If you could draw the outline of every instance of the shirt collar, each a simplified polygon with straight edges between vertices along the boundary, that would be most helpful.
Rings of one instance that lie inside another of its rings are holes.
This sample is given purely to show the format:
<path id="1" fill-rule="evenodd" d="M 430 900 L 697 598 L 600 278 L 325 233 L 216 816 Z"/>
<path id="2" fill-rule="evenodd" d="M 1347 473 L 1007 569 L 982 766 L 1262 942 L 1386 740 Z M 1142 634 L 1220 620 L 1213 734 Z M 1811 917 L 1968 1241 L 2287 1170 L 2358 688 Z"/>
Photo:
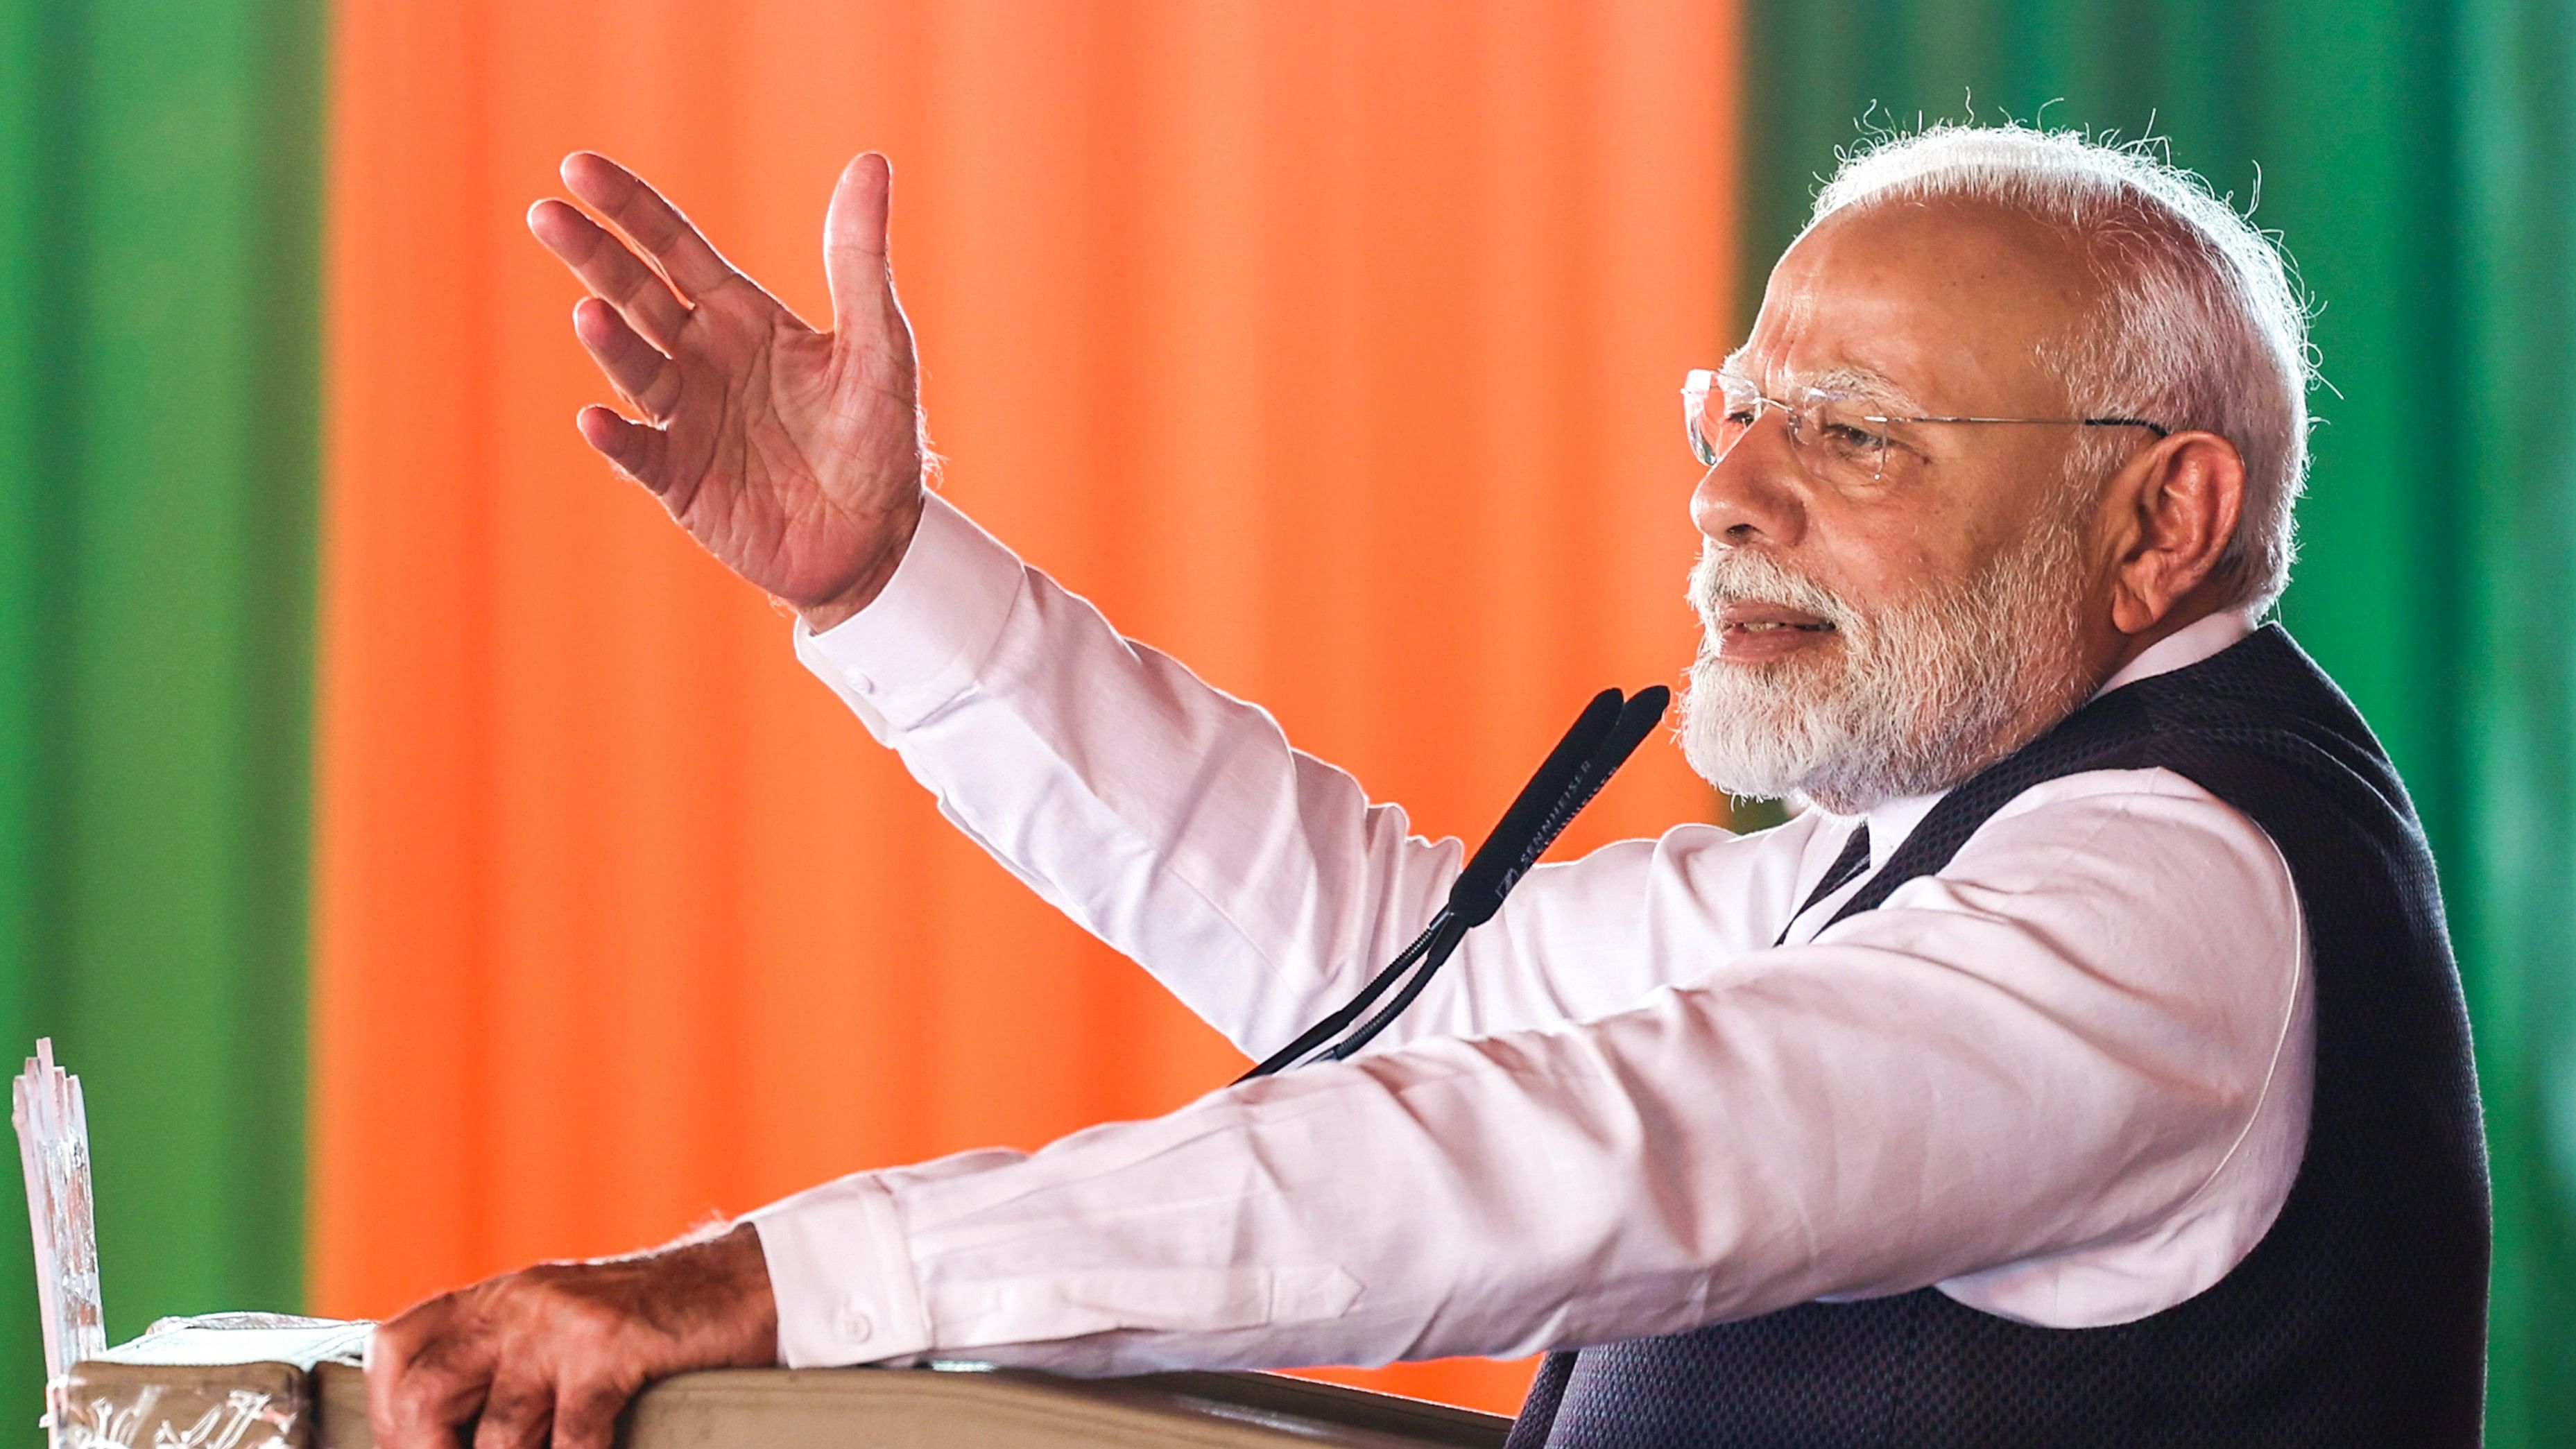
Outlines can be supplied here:
<path id="1" fill-rule="evenodd" d="M 2251 615 L 2233 610 L 2213 614 L 2186 626 L 2149 647 L 2112 676 L 2092 698 L 2154 676 L 2188 667 L 2218 654 L 2248 636 L 2256 626 Z M 1864 813 L 1870 832 L 1870 872 L 1877 871 L 1948 792 L 1943 791 L 1882 801 Z"/>
<path id="2" fill-rule="evenodd" d="M 2202 662 L 2247 637 L 2255 627 L 2253 619 L 2246 613 L 2231 610 L 2209 615 L 2158 641 L 2121 669 L 2094 695 L 2094 699 L 2134 682 Z"/>

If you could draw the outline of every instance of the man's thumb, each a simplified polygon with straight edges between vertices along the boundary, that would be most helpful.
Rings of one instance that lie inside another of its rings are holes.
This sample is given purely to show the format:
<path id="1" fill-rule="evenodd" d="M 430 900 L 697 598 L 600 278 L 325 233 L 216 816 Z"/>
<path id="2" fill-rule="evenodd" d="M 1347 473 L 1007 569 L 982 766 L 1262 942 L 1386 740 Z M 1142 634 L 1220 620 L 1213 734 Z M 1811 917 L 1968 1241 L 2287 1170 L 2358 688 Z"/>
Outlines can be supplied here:
<path id="1" fill-rule="evenodd" d="M 891 168 L 885 156 L 871 152 L 854 157 L 845 167 L 835 187 L 824 224 L 824 250 L 827 281 L 831 295 L 836 333 L 881 320 L 890 284 L 887 268 L 887 233 Z"/>

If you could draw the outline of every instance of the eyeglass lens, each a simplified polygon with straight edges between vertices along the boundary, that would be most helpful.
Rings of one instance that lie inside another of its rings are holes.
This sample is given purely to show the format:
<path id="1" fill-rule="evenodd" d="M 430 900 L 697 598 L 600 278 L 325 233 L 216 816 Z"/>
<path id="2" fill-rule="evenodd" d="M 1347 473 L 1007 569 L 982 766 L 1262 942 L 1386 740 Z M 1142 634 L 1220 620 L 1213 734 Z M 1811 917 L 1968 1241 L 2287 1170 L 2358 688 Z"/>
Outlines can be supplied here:
<path id="1" fill-rule="evenodd" d="M 1869 403 L 1856 398 L 1814 390 L 1805 391 L 1792 403 L 1766 397 L 1739 379 L 1718 379 L 1712 372 L 1693 371 L 1684 389 L 1685 420 L 1693 453 L 1703 466 L 1712 467 L 1775 411 L 1783 414 L 1794 456 L 1820 481 L 1865 484 L 1883 478 L 1891 443 L 1871 419 Z"/>

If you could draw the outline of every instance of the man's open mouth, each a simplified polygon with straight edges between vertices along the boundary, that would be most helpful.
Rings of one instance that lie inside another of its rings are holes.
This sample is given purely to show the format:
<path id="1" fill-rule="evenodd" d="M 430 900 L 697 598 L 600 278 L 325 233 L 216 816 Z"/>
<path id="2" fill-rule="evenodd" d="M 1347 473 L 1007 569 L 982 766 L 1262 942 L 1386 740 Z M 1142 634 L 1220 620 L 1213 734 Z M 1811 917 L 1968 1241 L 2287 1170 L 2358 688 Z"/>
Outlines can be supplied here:
<path id="1" fill-rule="evenodd" d="M 1775 604 L 1749 601 L 1731 601 L 1720 605 L 1717 622 L 1722 630 L 1749 634 L 1791 631 L 1810 633 L 1834 633 L 1836 628 L 1833 622 L 1815 614 Z"/>

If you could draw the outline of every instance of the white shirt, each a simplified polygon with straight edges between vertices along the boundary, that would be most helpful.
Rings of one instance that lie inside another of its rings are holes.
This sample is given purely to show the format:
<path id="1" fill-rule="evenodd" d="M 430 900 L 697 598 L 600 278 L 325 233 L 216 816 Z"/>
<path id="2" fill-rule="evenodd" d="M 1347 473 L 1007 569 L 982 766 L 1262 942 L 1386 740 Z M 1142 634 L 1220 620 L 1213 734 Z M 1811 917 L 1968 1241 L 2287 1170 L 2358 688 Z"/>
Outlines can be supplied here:
<path id="1" fill-rule="evenodd" d="M 1408 1013 L 1361 1057 L 1218 1091 L 1162 1118 L 1090 1128 L 1031 1154 L 994 1150 L 842 1178 L 754 1213 L 778 1302 L 781 1356 L 793 1366 L 958 1357 L 1086 1374 L 1525 1353 L 1686 1329 L 1816 1299 L 1938 1288 L 1966 1306 L 2065 1328 L 2128 1322 L 2215 1284 L 2270 1227 L 2303 1152 L 2313 1062 L 2305 932 L 2286 862 L 2250 820 L 2175 773 L 2143 770 L 2078 774 L 2033 787 L 1992 816 L 1942 869 L 1820 933 L 1846 889 L 1790 923 L 1856 823 L 1815 811 L 1753 836 L 1695 823 L 1534 870 Z M 1145 968 L 1257 1059 L 1342 1003 L 1434 914 L 1463 860 L 1460 842 L 1411 837 L 1403 812 L 1288 744 L 1271 718 L 1117 633 L 1093 610 L 935 498 L 895 579 L 863 613 L 798 648 L 968 833 L 1053 904 Z M 2107 688 L 2208 657 L 2250 627 L 2226 615 L 2161 640 Z M 1893 800 L 1868 814 L 1876 870 L 1936 801 Z"/>

